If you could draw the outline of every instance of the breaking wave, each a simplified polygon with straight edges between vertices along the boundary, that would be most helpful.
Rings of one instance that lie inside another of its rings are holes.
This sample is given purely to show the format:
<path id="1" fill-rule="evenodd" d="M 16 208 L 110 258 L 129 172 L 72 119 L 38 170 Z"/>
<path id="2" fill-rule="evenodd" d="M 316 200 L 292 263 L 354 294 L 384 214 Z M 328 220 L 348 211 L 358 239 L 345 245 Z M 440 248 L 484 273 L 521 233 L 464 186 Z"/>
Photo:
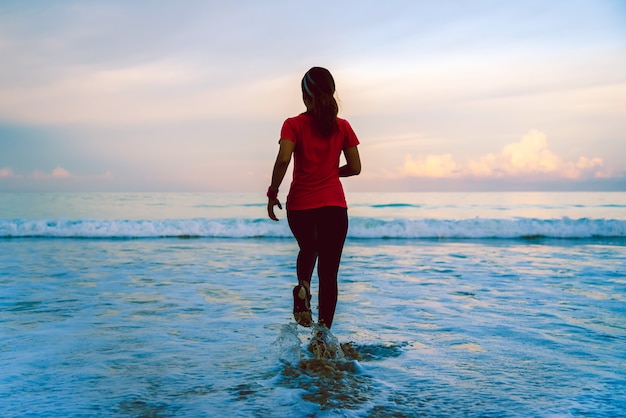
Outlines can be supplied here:
<path id="1" fill-rule="evenodd" d="M 626 220 L 573 218 L 551 219 L 521 218 L 507 219 L 474 218 L 457 220 L 453 219 L 403 219 L 385 220 L 378 218 L 362 218 L 356 217 L 350 219 L 349 238 L 366 239 L 465 239 L 504 238 L 508 239 L 525 238 L 560 238 L 564 239 L 626 237 Z M 52 220 L 0 220 L 0 238 L 48 237 L 53 238 L 163 238 L 168 237 L 191 238 L 286 238 L 291 236 L 286 220 L 276 223 L 266 219 L 200 219 L 129 220 L 60 219 Z"/>

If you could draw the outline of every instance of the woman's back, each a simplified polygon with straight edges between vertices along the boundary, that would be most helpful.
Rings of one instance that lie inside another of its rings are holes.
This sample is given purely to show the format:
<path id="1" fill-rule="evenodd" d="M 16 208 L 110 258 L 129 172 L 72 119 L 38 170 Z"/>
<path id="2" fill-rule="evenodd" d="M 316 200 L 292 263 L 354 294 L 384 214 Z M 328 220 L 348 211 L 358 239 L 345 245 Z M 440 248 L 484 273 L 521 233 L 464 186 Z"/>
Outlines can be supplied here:
<path id="1" fill-rule="evenodd" d="M 335 206 L 346 207 L 345 199 L 342 186 L 339 177 L 339 164 L 342 151 L 358 144 L 358 140 L 349 123 L 345 120 L 337 118 L 337 127 L 330 136 L 322 136 L 316 128 L 314 119 L 306 113 L 286 120 L 281 131 L 281 140 L 291 141 L 295 144 L 294 153 L 294 173 L 286 208 L 297 210 L 328 206 Z"/>

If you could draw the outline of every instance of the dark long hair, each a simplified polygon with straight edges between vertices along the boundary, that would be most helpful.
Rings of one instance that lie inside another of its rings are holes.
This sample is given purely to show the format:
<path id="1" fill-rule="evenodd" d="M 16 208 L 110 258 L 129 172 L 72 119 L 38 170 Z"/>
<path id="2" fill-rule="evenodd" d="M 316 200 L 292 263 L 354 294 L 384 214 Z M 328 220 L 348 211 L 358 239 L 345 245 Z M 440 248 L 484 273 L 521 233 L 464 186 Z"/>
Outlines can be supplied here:
<path id="1" fill-rule="evenodd" d="M 308 113 L 314 118 L 317 128 L 323 136 L 330 136 L 336 127 L 337 123 L 338 105 L 334 97 L 335 87 L 335 83 L 332 75 L 327 69 L 319 67 L 312 67 L 305 75 L 302 80 L 302 87 L 303 97 L 308 98 L 311 105 L 308 109 Z"/>

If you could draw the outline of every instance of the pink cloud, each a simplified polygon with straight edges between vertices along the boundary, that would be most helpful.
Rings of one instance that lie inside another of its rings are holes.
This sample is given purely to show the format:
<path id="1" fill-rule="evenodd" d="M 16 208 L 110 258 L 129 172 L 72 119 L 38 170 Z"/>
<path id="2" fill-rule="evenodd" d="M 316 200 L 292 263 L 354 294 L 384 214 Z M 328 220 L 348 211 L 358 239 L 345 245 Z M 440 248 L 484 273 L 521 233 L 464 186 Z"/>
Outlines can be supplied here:
<path id="1" fill-rule="evenodd" d="M 71 173 L 63 167 L 57 166 L 51 173 L 47 173 L 39 170 L 34 171 L 32 176 L 37 179 L 66 179 L 72 177 Z"/>
<path id="2" fill-rule="evenodd" d="M 410 155 L 406 156 L 404 166 L 400 169 L 402 176 L 428 178 L 476 178 L 491 179 L 533 177 L 546 176 L 552 178 L 573 179 L 590 178 L 605 178 L 610 177 L 610 172 L 603 168 L 603 159 L 596 157 L 581 157 L 576 161 L 567 161 L 549 149 L 546 135 L 540 131 L 532 130 L 522 137 L 519 142 L 506 145 L 497 153 L 488 153 L 475 160 L 471 160 L 464 164 L 456 162 L 450 154 L 419 156 L 415 159 Z"/>
<path id="3" fill-rule="evenodd" d="M 402 173 L 406 176 L 415 177 L 440 178 L 448 178 L 457 177 L 460 173 L 460 167 L 452 158 L 451 154 L 445 154 L 443 155 L 435 155 L 419 156 L 415 159 L 410 155 L 406 155 Z"/>
<path id="4" fill-rule="evenodd" d="M 51 172 L 51 177 L 56 178 L 67 178 L 71 177 L 71 173 L 67 170 L 59 166 L 58 166 Z"/>
<path id="5" fill-rule="evenodd" d="M 15 175 L 12 170 L 13 169 L 7 168 L 2 168 L 4 169 L 0 169 L 0 178 L 10 178 L 15 176 Z"/>

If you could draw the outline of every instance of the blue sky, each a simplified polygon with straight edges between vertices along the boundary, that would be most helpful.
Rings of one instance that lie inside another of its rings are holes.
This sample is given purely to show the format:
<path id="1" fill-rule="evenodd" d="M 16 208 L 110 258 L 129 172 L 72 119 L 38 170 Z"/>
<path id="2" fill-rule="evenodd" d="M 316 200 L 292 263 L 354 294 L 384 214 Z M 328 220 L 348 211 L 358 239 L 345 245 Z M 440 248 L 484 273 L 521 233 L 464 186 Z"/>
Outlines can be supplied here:
<path id="1" fill-rule="evenodd" d="M 0 191 L 264 191 L 268 185 L 282 120 L 303 111 L 299 82 L 306 69 L 317 64 L 329 68 L 336 78 L 341 117 L 348 118 L 360 138 L 364 171 L 360 177 L 346 180 L 346 189 L 357 191 L 491 190 L 626 190 L 626 3 L 622 1 L 586 0 L 505 2 L 499 1 L 231 1 L 59 1 L 51 2 L 2 1 L 0 11 Z"/>

